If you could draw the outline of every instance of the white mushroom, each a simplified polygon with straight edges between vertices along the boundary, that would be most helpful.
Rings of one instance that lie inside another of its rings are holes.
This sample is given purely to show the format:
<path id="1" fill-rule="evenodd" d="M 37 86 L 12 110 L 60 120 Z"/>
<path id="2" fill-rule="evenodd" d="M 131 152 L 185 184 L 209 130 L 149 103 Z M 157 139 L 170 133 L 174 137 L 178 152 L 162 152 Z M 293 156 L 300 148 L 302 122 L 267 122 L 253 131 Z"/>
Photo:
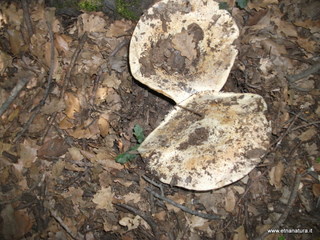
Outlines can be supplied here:
<path id="1" fill-rule="evenodd" d="M 251 94 L 201 92 L 194 95 L 181 103 L 179 107 L 172 111 L 165 119 L 145 140 L 138 149 L 142 157 L 148 161 L 148 167 L 162 182 L 189 189 L 198 190 L 206 190 L 215 189 L 224 186 L 240 179 L 246 175 L 261 161 L 261 157 L 267 149 L 269 140 L 268 135 L 270 128 L 265 116 L 266 106 L 265 101 L 259 95 Z"/>
<path id="2" fill-rule="evenodd" d="M 266 104 L 261 96 L 253 94 L 218 93 L 225 83 L 235 59 L 237 52 L 233 44 L 239 33 L 237 26 L 228 12 L 220 9 L 215 1 L 196 0 L 162 0 L 155 4 L 139 21 L 131 39 L 130 52 L 130 64 L 132 73 L 134 77 L 151 88 L 173 99 L 178 105 L 165 119 L 145 140 L 138 149 L 142 157 L 146 160 L 148 168 L 164 182 L 172 185 L 195 190 L 207 190 L 219 188 L 238 180 L 248 174 L 260 161 L 267 149 L 269 141 L 270 126 L 265 116 Z"/>
<path id="3" fill-rule="evenodd" d="M 194 0 L 162 0 L 157 3 L 146 12 L 139 21 L 134 31 L 130 45 L 130 63 L 131 71 L 134 77 L 151 88 L 171 98 L 178 103 L 187 98 L 195 92 L 210 90 L 220 91 L 226 81 L 237 54 L 237 51 L 232 44 L 239 34 L 238 28 L 229 13 L 225 10 L 220 10 L 218 3 L 214 1 Z"/>

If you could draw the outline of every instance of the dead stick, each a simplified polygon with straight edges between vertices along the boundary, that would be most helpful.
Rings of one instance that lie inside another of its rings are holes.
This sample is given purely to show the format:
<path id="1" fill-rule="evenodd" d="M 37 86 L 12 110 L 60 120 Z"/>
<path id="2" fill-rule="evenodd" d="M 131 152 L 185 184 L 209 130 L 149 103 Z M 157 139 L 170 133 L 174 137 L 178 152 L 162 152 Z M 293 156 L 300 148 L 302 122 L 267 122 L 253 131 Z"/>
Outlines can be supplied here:
<path id="1" fill-rule="evenodd" d="M 72 71 L 78 58 L 81 51 L 82 50 L 85 43 L 87 39 L 87 33 L 85 32 L 82 36 L 79 42 L 79 44 L 76 49 L 71 59 L 69 68 L 68 69 L 64 80 L 64 84 L 60 94 L 60 98 L 63 98 L 65 92 L 68 86 L 70 80 L 71 74 Z"/>
<path id="2" fill-rule="evenodd" d="M 27 76 L 19 80 L 17 84 L 12 90 L 8 98 L 2 105 L 0 108 L 0 118 L 2 115 L 7 109 L 18 95 L 25 86 L 29 81 L 32 78 Z"/>
<path id="3" fill-rule="evenodd" d="M 295 180 L 292 192 L 288 201 L 288 204 L 285 210 L 276 223 L 272 225 L 271 229 L 277 229 L 284 223 L 288 216 L 294 202 L 296 198 L 298 191 L 301 179 L 301 174 L 296 173 Z M 254 240 L 263 240 L 269 234 L 268 230 L 264 232 L 257 238 Z"/>
<path id="4" fill-rule="evenodd" d="M 147 191 L 156 197 L 171 204 L 172 205 L 179 208 L 184 211 L 188 213 L 205 219 L 214 220 L 221 220 L 221 217 L 216 215 L 209 214 L 205 214 L 197 211 L 192 210 L 170 199 L 160 195 L 149 188 L 145 188 Z"/>
<path id="5" fill-rule="evenodd" d="M 315 64 L 309 68 L 304 71 L 303 71 L 300 73 L 295 75 L 291 75 L 287 77 L 289 82 L 292 83 L 303 78 L 308 77 L 308 76 L 317 72 L 320 71 L 320 62 L 319 62 Z"/>
<path id="6" fill-rule="evenodd" d="M 22 0 L 21 3 L 22 3 L 23 13 L 23 18 L 25 22 L 27 29 L 28 36 L 27 43 L 30 43 L 30 40 L 32 36 L 34 33 L 32 24 L 29 12 L 28 4 L 26 0 Z"/>
<path id="7" fill-rule="evenodd" d="M 143 212 L 133 207 L 126 204 L 121 204 L 115 203 L 113 204 L 117 206 L 128 210 L 136 215 L 140 216 L 142 218 L 148 223 L 151 228 L 153 233 L 157 240 L 158 238 L 159 240 L 160 234 L 158 230 L 158 227 L 154 220 L 150 216 Z"/>

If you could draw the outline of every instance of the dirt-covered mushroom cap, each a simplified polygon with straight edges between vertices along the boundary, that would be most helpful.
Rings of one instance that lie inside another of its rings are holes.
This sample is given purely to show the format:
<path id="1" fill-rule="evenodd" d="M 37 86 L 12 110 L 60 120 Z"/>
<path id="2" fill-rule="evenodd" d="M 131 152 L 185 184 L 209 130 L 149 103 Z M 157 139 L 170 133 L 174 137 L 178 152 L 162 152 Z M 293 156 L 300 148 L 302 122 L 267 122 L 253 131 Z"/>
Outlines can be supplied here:
<path id="1" fill-rule="evenodd" d="M 207 190 L 219 188 L 236 181 L 248 174 L 260 161 L 268 146 L 269 140 L 270 126 L 265 116 L 266 104 L 261 96 L 253 94 L 217 93 L 209 91 L 195 94 L 181 103 L 182 107 L 178 107 L 170 113 L 165 119 L 145 140 L 138 149 L 141 155 L 145 159 L 150 170 L 159 177 L 162 182 L 189 189 L 198 190 Z"/>
<path id="2" fill-rule="evenodd" d="M 237 54 L 237 51 L 232 44 L 239 34 L 238 28 L 231 16 L 226 10 L 220 10 L 218 3 L 214 1 L 192 0 L 185 1 L 167 0 L 162 0 L 153 5 L 140 19 L 135 29 L 131 40 L 129 57 L 131 70 L 134 77 L 151 88 L 171 98 L 178 103 L 187 98 L 194 93 L 207 90 L 215 90 L 217 93 L 222 88 L 226 81 Z"/>

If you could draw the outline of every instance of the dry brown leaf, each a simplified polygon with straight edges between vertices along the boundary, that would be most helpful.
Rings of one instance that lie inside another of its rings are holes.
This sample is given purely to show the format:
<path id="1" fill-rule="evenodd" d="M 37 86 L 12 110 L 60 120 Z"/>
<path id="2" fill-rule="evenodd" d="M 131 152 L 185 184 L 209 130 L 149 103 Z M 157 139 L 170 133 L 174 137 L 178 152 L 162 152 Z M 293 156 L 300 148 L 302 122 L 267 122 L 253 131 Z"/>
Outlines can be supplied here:
<path id="1" fill-rule="evenodd" d="M 307 51 L 307 52 L 314 53 L 318 47 L 319 45 L 318 43 L 310 39 L 302 38 L 298 38 L 296 41 L 300 47 Z"/>
<path id="2" fill-rule="evenodd" d="M 276 166 L 272 167 L 271 171 L 269 173 L 270 180 L 269 181 L 270 184 L 276 187 L 276 189 L 280 189 L 282 186 L 281 180 L 283 176 L 284 172 L 284 164 L 280 161 L 279 161 Z"/>
<path id="3" fill-rule="evenodd" d="M 247 240 L 247 238 L 244 226 L 239 226 L 238 228 L 234 230 L 236 232 L 233 237 L 233 240 Z"/>
<path id="4" fill-rule="evenodd" d="M 107 24 L 106 18 L 102 12 L 98 13 L 99 12 L 94 12 L 90 13 L 84 13 L 78 17 L 78 27 L 79 35 L 81 35 L 85 32 L 89 32 L 89 33 L 93 32 L 96 33 L 101 32 L 105 32 L 107 31 L 105 28 Z"/>
<path id="5" fill-rule="evenodd" d="M 310 29 L 311 33 L 319 33 L 320 31 L 320 20 L 314 20 L 314 21 L 310 19 L 307 19 L 303 21 L 298 21 L 293 23 L 297 26 L 298 26 L 308 29 Z"/>
<path id="6" fill-rule="evenodd" d="M 140 224 L 144 221 L 140 216 L 137 215 L 133 218 L 127 217 L 123 217 L 123 218 L 119 220 L 119 224 L 122 226 L 128 227 L 127 228 L 127 230 L 130 231 L 130 230 L 138 228 Z"/>
<path id="7" fill-rule="evenodd" d="M 130 34 L 127 32 L 133 27 L 132 22 L 121 20 L 117 20 L 113 22 L 108 29 L 106 35 L 106 37 L 113 37 L 117 38 L 122 36 Z"/>
<path id="8" fill-rule="evenodd" d="M 69 187 L 67 192 L 62 193 L 62 197 L 63 196 L 66 198 L 70 198 L 74 205 L 80 205 L 84 204 L 84 201 L 82 200 L 82 196 L 84 192 L 82 189 L 73 187 Z"/>
<path id="9" fill-rule="evenodd" d="M 51 97 L 50 101 L 47 102 L 41 109 L 41 113 L 49 115 L 56 112 L 60 112 L 64 110 L 65 108 L 65 102 L 62 100 L 56 97 Z"/>
<path id="10" fill-rule="evenodd" d="M 110 72 L 112 73 L 106 72 L 104 72 L 102 77 L 103 79 L 102 86 L 107 86 L 105 87 L 111 88 L 118 89 L 119 86 L 121 82 L 121 80 L 117 75 L 115 72 Z"/>
<path id="11" fill-rule="evenodd" d="M 59 157 L 66 153 L 68 149 L 69 146 L 67 145 L 63 139 L 59 138 L 55 138 L 47 141 L 43 144 L 39 150 L 38 149 L 37 156 L 40 158 L 47 158 L 45 157 L 52 158 Z"/>
<path id="12" fill-rule="evenodd" d="M 185 202 L 185 196 L 181 195 L 183 194 L 175 193 L 174 195 L 169 197 L 169 198 L 177 203 L 182 204 L 186 203 Z M 173 211 L 177 213 L 178 212 L 182 210 L 176 207 L 171 204 L 167 203 L 165 203 L 166 207 L 167 207 L 168 211 Z"/>
<path id="13" fill-rule="evenodd" d="M 248 8 L 252 9 L 256 9 L 257 11 L 261 9 L 269 7 L 269 5 L 274 4 L 278 4 L 278 0 L 251 0 L 253 1 L 248 1 L 248 5 L 247 3 Z"/>
<path id="14" fill-rule="evenodd" d="M 0 51 L 0 75 L 2 75 L 6 69 L 6 68 L 10 66 L 12 62 L 12 57 L 6 53 L 1 50 Z M 0 100 L 0 104 L 2 104 L 1 102 L 1 98 Z"/>
<path id="15" fill-rule="evenodd" d="M 138 203 L 141 199 L 141 195 L 137 193 L 133 193 L 131 192 L 123 196 L 125 202 L 128 203 L 129 201 L 133 201 L 133 203 Z"/>
<path id="16" fill-rule="evenodd" d="M 67 131 L 69 135 L 75 138 L 79 139 L 83 138 L 90 139 L 97 139 L 100 133 L 99 127 L 97 121 L 90 119 L 89 119 L 85 121 L 83 125 L 76 127 L 76 129 L 68 129 Z M 87 126 L 89 127 L 84 127 Z"/>
<path id="17" fill-rule="evenodd" d="M 320 196 L 320 185 L 318 182 L 317 184 L 313 184 L 312 186 L 312 190 L 315 197 L 319 198 Z"/>
<path id="18" fill-rule="evenodd" d="M 225 198 L 225 210 L 229 212 L 232 212 L 234 210 L 236 201 L 236 197 L 234 193 L 230 188 L 227 192 L 227 194 Z"/>
<path id="19" fill-rule="evenodd" d="M 81 154 L 80 149 L 79 149 L 75 147 L 70 147 L 72 148 L 68 148 L 68 151 L 72 159 L 77 162 L 82 160 L 85 157 Z"/>
<path id="20" fill-rule="evenodd" d="M 312 138 L 318 134 L 318 132 L 316 128 L 314 127 L 312 127 L 302 133 L 299 137 L 300 140 L 304 142 L 304 141 L 308 141 L 312 139 Z"/>
<path id="21" fill-rule="evenodd" d="M 27 210 L 14 210 L 14 209 L 11 204 L 7 204 L 9 205 L 4 206 L 1 212 L 1 217 L 3 221 L 2 224 L 2 229 L 0 229 L 3 236 L 5 240 L 18 239 L 22 238 L 26 233 L 30 231 L 33 225 L 33 218 L 28 214 Z"/>
<path id="22" fill-rule="evenodd" d="M 55 34 L 55 48 L 60 52 L 58 53 L 66 54 L 69 50 L 70 52 L 70 44 L 71 44 L 73 39 L 71 37 L 64 34 Z"/>
<path id="23" fill-rule="evenodd" d="M 114 194 L 112 192 L 110 187 L 107 188 L 101 188 L 94 196 L 92 201 L 96 204 L 97 204 L 96 208 L 99 209 L 104 209 L 108 211 L 113 211 L 114 208 L 112 202 Z"/>
<path id="24" fill-rule="evenodd" d="M 20 144 L 20 149 L 19 153 L 20 157 L 19 162 L 24 166 L 22 167 L 27 168 L 31 167 L 32 163 L 37 159 L 37 149 L 32 141 L 26 140 L 24 142 Z"/>
<path id="25" fill-rule="evenodd" d="M 23 39 L 20 31 L 19 31 L 15 29 L 7 29 L 7 33 L 9 37 L 10 48 L 11 52 L 15 55 L 17 55 L 21 52 L 26 49 L 26 47 L 23 41 Z"/>
<path id="26" fill-rule="evenodd" d="M 73 119 L 75 118 L 75 113 L 79 113 L 81 108 L 80 106 L 80 102 L 78 97 L 77 97 L 73 94 L 69 92 L 65 93 L 65 99 L 64 97 L 65 103 L 66 108 L 65 113 L 68 117 L 68 118 Z"/>
<path id="27" fill-rule="evenodd" d="M 106 137 L 108 135 L 110 127 L 108 120 L 104 118 L 101 115 L 98 120 L 99 130 L 100 128 L 100 133 L 102 137 Z"/>
<path id="28" fill-rule="evenodd" d="M 191 61 L 192 61 L 196 58 L 197 54 L 195 42 L 193 42 L 193 35 L 190 36 L 186 30 L 182 30 L 182 32 L 175 35 L 174 36 L 172 40 L 173 45 L 176 50 L 180 51 L 182 56 L 184 56 L 190 60 Z"/>
<path id="29" fill-rule="evenodd" d="M 74 127 L 74 125 L 72 121 L 72 120 L 67 117 L 63 118 L 59 123 L 59 128 L 64 130 L 69 129 Z"/>
<path id="30" fill-rule="evenodd" d="M 95 103 L 96 105 L 100 105 L 101 103 L 105 102 L 108 92 L 108 88 L 106 87 L 99 87 L 96 92 L 95 99 Z"/>

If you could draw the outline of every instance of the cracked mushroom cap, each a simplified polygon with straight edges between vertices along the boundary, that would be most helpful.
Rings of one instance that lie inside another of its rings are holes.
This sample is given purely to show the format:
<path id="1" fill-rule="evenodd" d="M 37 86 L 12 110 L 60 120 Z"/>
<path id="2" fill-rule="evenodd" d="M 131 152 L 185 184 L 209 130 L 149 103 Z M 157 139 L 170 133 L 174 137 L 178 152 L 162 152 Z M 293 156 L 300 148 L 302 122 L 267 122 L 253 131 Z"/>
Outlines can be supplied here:
<path id="1" fill-rule="evenodd" d="M 214 1 L 192 0 L 185 1 L 167 0 L 162 0 L 153 5 L 140 19 L 135 29 L 131 39 L 129 56 L 131 71 L 134 77 L 151 88 L 171 98 L 178 103 L 184 100 L 193 94 L 200 91 L 213 90 L 217 92 L 222 88 L 226 81 L 237 54 L 237 51 L 233 43 L 239 34 L 238 28 L 231 16 L 226 10 L 220 10 L 218 3 Z"/>
<path id="2" fill-rule="evenodd" d="M 165 119 L 145 140 L 138 149 L 141 155 L 147 162 L 148 168 L 165 183 L 193 190 L 209 190 L 222 187 L 240 179 L 249 173 L 260 161 L 267 149 L 269 142 L 270 125 L 265 116 L 266 104 L 261 96 L 254 94 L 222 93 L 216 93 L 210 91 L 195 94 L 176 107 Z"/>

